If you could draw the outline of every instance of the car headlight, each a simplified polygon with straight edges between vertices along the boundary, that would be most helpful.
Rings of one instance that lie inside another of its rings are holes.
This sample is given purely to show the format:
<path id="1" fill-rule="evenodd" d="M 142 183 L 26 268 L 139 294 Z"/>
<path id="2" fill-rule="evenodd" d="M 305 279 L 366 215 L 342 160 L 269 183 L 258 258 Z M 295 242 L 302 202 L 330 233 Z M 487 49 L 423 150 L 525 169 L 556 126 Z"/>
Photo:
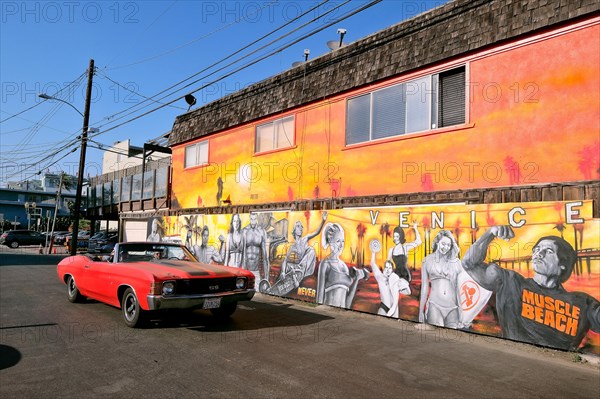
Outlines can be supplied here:
<path id="1" fill-rule="evenodd" d="M 236 289 L 241 289 L 245 288 L 246 284 L 246 279 L 241 277 L 238 277 L 236 280 Z"/>
<path id="2" fill-rule="evenodd" d="M 171 281 L 166 281 L 168 282 L 164 282 L 162 288 L 162 294 L 165 295 L 173 295 L 175 292 L 175 282 Z"/>

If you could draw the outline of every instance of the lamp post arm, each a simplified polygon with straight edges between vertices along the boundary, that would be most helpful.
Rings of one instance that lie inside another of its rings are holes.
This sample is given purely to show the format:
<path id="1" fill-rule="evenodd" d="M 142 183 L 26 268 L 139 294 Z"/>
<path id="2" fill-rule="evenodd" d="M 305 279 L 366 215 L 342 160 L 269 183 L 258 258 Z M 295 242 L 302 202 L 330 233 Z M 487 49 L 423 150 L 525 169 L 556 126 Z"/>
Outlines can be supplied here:
<path id="1" fill-rule="evenodd" d="M 44 99 L 47 100 L 53 100 L 58 101 L 64 103 L 68 105 L 72 108 L 83 117 L 85 117 L 83 113 L 76 108 L 75 106 L 68 102 L 62 99 L 55 97 L 50 96 L 46 94 L 40 94 L 39 97 Z"/>

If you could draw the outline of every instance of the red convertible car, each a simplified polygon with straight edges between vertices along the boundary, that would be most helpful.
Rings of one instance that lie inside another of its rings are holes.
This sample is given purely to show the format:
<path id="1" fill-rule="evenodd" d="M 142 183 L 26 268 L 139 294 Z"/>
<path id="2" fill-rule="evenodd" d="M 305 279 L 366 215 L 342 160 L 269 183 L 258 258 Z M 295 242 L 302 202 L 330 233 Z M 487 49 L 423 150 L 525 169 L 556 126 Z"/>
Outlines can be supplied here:
<path id="1" fill-rule="evenodd" d="M 88 297 L 122 309 L 124 322 L 130 327 L 138 327 L 146 321 L 151 312 L 166 309 L 209 309 L 216 317 L 227 317 L 235 312 L 238 301 L 249 300 L 255 295 L 254 275 L 246 270 L 218 265 L 199 263 L 185 247 L 177 244 L 142 242 L 117 243 L 111 256 L 101 258 L 90 255 L 78 255 L 66 258 L 59 263 L 57 269 L 59 278 L 67 285 L 67 297 L 70 302 L 79 302 Z"/>

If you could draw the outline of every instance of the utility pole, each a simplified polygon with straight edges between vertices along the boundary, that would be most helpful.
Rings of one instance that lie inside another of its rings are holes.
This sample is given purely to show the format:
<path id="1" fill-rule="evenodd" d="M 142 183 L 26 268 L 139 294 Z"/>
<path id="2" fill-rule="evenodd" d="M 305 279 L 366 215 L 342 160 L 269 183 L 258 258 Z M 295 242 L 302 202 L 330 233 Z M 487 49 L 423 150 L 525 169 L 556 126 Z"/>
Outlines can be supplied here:
<path id="1" fill-rule="evenodd" d="M 80 211 L 82 199 L 83 180 L 85 164 L 89 118 L 91 98 L 92 83 L 94 72 L 94 61 L 92 58 L 89 63 L 88 74 L 88 78 L 85 105 L 83 117 L 83 129 L 81 137 L 81 147 L 76 195 L 75 199 L 74 210 L 71 246 L 70 255 L 76 255 L 77 251 L 79 227 Z"/>

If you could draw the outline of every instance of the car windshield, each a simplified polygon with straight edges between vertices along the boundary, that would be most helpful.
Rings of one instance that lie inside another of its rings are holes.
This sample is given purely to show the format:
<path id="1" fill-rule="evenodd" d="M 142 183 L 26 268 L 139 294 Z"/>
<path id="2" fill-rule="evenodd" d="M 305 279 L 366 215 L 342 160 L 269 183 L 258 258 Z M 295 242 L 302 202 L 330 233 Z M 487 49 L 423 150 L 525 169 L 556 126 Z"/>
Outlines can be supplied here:
<path id="1" fill-rule="evenodd" d="M 196 260 L 192 254 L 183 246 L 173 245 L 168 245 L 157 243 L 124 243 L 119 245 L 118 262 L 159 261 L 157 260 L 165 259 L 191 261 L 196 262 Z"/>

